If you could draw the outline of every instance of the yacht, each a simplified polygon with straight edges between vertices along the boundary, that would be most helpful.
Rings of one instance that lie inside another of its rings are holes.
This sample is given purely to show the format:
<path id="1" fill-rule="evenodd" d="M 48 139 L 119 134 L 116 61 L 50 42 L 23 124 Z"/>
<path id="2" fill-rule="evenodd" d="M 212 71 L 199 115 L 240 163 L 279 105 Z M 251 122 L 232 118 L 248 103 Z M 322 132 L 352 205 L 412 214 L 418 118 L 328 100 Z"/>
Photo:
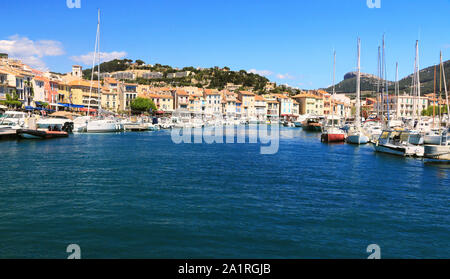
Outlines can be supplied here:
<path id="1" fill-rule="evenodd" d="M 24 127 L 28 116 L 27 114 L 23 112 L 11 111 L 6 111 L 2 118 L 0 120 L 0 128 L 3 129 L 7 129 Z"/>
<path id="2" fill-rule="evenodd" d="M 86 132 L 89 133 L 103 133 L 118 132 L 122 130 L 123 129 L 121 124 L 119 123 L 114 119 L 97 119 L 95 120 L 89 120 L 87 123 L 86 128 Z"/>
<path id="3" fill-rule="evenodd" d="M 377 142 L 374 145 L 375 151 L 385 153 L 401 156 L 418 157 L 424 157 L 424 147 L 411 144 L 410 142 L 410 131 L 384 130 Z"/>
<path id="4" fill-rule="evenodd" d="M 68 112 L 55 112 L 48 117 L 39 119 L 36 123 L 37 124 L 37 128 L 44 129 L 51 129 L 56 130 L 65 131 L 69 133 L 72 133 L 74 128 L 74 124 L 73 119 L 78 116 Z"/>
<path id="5" fill-rule="evenodd" d="M 321 132 L 322 130 L 322 125 L 319 117 L 308 117 L 302 124 L 303 130 L 313 132 Z"/>
<path id="6" fill-rule="evenodd" d="M 424 150 L 424 157 L 428 159 L 436 160 L 441 161 L 450 162 L 450 135 L 448 129 L 442 136 L 440 139 L 440 144 L 425 145 Z"/>

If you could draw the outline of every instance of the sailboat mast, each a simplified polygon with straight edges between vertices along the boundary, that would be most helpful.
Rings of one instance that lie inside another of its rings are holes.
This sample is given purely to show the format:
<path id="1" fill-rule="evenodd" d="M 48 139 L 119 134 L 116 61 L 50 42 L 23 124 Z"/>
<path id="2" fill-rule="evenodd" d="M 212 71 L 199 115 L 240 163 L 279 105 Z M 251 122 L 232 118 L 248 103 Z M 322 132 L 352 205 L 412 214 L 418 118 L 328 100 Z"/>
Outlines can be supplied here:
<path id="1" fill-rule="evenodd" d="M 97 29 L 98 35 L 98 102 L 98 109 L 97 114 L 99 115 L 101 111 L 101 96 L 100 77 L 100 67 L 101 61 L 100 42 L 100 8 L 98 11 L 98 25 Z"/>
<path id="2" fill-rule="evenodd" d="M 387 123 L 388 129 L 390 126 L 390 120 L 389 95 L 388 84 L 387 75 L 386 56 L 385 43 L 384 34 L 383 37 L 383 67 L 385 82 L 385 87 L 387 107 Z"/>
<path id="3" fill-rule="evenodd" d="M 378 66 L 377 73 L 378 77 L 377 86 L 377 90 L 376 94 L 377 100 L 377 118 L 381 119 L 380 118 L 380 109 L 381 99 L 380 92 L 381 74 L 380 65 L 381 53 L 380 46 L 378 46 L 378 55 L 377 68 Z"/>
<path id="4" fill-rule="evenodd" d="M 97 30 L 95 42 L 94 52 L 91 74 L 91 78 L 89 94 L 88 107 L 87 115 L 91 114 L 90 113 L 90 109 L 92 94 L 93 85 L 95 68 L 96 57 L 97 53 L 98 41 L 99 36 L 98 35 L 98 28 L 97 26 Z"/>
<path id="5" fill-rule="evenodd" d="M 418 46 L 419 42 L 417 39 L 416 43 L 416 47 L 417 65 L 417 102 L 417 113 L 419 120 L 420 118 L 420 103 L 421 91 L 420 76 L 419 52 L 419 48 Z"/>
<path id="6" fill-rule="evenodd" d="M 442 71 L 444 87 L 446 100 L 447 114 L 448 118 L 447 121 L 447 127 L 450 127 L 450 118 L 449 101 L 447 87 L 446 77 L 445 74 L 445 70 L 443 65 L 442 56 L 442 52 L 441 50 L 440 56 L 440 60 Z"/>
<path id="7" fill-rule="evenodd" d="M 396 116 L 398 119 L 399 113 L 399 86 L 398 69 L 398 62 L 396 62 L 396 80 L 395 87 L 396 105 Z"/>
<path id="8" fill-rule="evenodd" d="M 436 109 L 435 104 L 435 102 L 437 98 L 436 89 L 436 64 L 434 67 L 434 80 L 432 81 L 434 81 L 433 85 L 434 83 L 434 88 L 433 92 L 434 94 L 433 98 L 434 96 L 433 105 L 433 128 L 435 128 L 435 116 L 436 112 L 435 107 Z"/>
<path id="9" fill-rule="evenodd" d="M 333 94 L 330 99 L 330 104 L 332 112 L 332 127 L 334 127 L 334 112 L 333 99 L 335 96 L 335 81 L 336 63 L 336 51 L 334 51 L 333 62 Z"/>
<path id="10" fill-rule="evenodd" d="M 360 107 L 360 84 L 361 80 L 360 61 L 360 50 L 361 52 L 360 45 L 360 38 L 358 38 L 357 41 L 357 73 L 356 92 L 356 123 L 355 123 L 358 128 L 361 126 L 361 122 L 360 115 L 361 114 Z"/>

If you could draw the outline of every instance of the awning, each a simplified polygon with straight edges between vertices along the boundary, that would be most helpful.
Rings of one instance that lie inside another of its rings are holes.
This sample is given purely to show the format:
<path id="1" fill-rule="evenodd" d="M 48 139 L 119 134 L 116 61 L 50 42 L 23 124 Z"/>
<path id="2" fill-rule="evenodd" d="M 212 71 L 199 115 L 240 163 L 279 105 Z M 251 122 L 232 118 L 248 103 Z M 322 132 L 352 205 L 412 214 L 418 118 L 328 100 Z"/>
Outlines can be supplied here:
<path id="1" fill-rule="evenodd" d="M 57 104 L 64 107 L 75 108 L 83 108 L 86 106 L 82 105 L 69 104 L 63 103 L 59 103 Z"/>
<path id="2" fill-rule="evenodd" d="M 87 108 L 80 108 L 80 111 L 87 112 L 88 110 Z M 98 110 L 94 109 L 90 109 L 89 108 L 89 112 L 95 112 Z"/>
<path id="3" fill-rule="evenodd" d="M 35 108 L 30 106 L 26 106 L 25 109 L 28 110 L 34 110 Z"/>

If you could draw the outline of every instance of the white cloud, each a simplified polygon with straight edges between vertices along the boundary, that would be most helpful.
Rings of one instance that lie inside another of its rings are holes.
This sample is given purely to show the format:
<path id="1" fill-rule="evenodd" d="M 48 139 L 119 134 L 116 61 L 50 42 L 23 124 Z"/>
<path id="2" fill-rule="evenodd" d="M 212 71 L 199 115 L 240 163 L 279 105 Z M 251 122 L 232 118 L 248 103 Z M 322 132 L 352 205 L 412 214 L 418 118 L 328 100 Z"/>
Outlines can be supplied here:
<path id="1" fill-rule="evenodd" d="M 294 79 L 294 77 L 289 74 L 278 74 L 275 76 L 279 79 Z"/>
<path id="2" fill-rule="evenodd" d="M 41 70 L 46 70 L 47 68 L 43 59 L 44 57 L 49 56 L 59 56 L 65 53 L 61 42 L 57 41 L 49 40 L 42 40 L 34 41 L 26 37 L 22 37 L 18 35 L 15 35 L 8 38 L 8 40 L 0 40 L 0 52 L 7 53 L 10 57 L 22 60 L 25 64 L 29 64 L 30 66 L 35 67 Z"/>
<path id="3" fill-rule="evenodd" d="M 256 74 L 263 76 L 270 76 L 274 73 L 268 70 L 261 70 L 251 69 L 246 72 Z"/>
<path id="4" fill-rule="evenodd" d="M 121 59 L 127 56 L 127 52 L 121 51 L 122 52 L 114 51 L 112 52 L 101 52 L 100 55 L 101 59 L 101 63 L 110 61 L 116 59 Z M 92 64 L 94 57 L 94 52 L 90 52 L 90 53 L 82 55 L 76 56 L 72 56 L 71 59 L 76 62 L 81 63 L 84 65 L 88 66 L 92 66 Z"/>

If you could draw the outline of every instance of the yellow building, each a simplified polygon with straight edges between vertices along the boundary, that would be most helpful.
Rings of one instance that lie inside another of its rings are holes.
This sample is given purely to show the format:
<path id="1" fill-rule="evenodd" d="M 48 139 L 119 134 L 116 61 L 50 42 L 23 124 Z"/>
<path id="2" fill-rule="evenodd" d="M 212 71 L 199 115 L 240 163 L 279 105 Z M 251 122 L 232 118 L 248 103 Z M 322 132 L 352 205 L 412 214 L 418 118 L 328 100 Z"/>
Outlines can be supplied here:
<path id="1" fill-rule="evenodd" d="M 87 108 L 89 105 L 91 109 L 98 109 L 98 99 L 99 95 L 98 94 L 99 88 L 97 82 L 92 82 L 84 80 L 74 80 L 67 84 L 70 88 L 72 104 L 79 105 L 83 105 Z M 92 91 L 90 89 L 92 83 Z M 90 100 L 90 105 L 88 104 Z"/>
<path id="2" fill-rule="evenodd" d="M 169 95 L 151 94 L 146 94 L 142 96 L 142 97 L 151 99 L 154 103 L 158 109 L 158 110 L 166 112 L 173 112 L 173 96 Z"/>
<path id="3" fill-rule="evenodd" d="M 324 113 L 324 103 L 323 98 L 313 94 L 306 93 L 302 93 L 293 97 L 293 98 L 299 105 L 299 114 L 302 115 L 306 114 L 315 115 L 323 115 Z"/>
<path id="4" fill-rule="evenodd" d="M 255 98 L 255 94 L 251 92 L 245 91 L 241 91 L 237 94 L 239 99 L 242 103 L 242 116 L 245 117 L 256 117 Z"/>

